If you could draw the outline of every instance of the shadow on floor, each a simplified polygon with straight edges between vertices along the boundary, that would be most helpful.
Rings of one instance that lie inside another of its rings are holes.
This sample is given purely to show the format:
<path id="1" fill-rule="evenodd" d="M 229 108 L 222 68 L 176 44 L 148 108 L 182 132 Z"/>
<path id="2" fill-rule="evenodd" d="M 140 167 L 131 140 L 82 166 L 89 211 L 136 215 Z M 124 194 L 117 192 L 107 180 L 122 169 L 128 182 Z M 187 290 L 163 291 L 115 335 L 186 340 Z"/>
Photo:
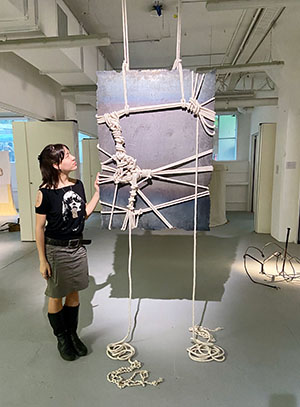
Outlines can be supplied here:
<path id="1" fill-rule="evenodd" d="M 150 231 L 141 236 L 135 235 L 132 238 L 133 255 L 132 260 L 133 298 L 168 299 L 191 299 L 192 288 L 193 242 L 193 236 L 168 236 L 152 235 Z M 207 236 L 197 236 L 197 285 L 196 300 L 220 301 L 224 292 L 224 284 L 228 280 L 238 244 L 238 238 L 223 238 Z M 118 235 L 116 240 L 114 268 L 115 274 L 108 277 L 106 284 L 111 284 L 111 297 L 120 298 L 128 298 L 128 279 L 127 272 L 128 250 L 128 235 Z"/>
<path id="2" fill-rule="evenodd" d="M 269 407 L 297 407 L 297 400 L 295 396 L 296 395 L 288 394 L 273 394 L 272 396 L 271 394 L 270 400 Z"/>

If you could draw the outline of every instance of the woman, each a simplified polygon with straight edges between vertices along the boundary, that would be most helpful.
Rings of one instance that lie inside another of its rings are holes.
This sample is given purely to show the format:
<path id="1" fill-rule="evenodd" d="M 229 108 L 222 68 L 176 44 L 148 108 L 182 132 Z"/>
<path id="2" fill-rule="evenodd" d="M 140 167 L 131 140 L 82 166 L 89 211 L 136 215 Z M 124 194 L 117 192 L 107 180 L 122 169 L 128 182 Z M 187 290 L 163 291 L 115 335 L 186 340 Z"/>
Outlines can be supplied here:
<path id="1" fill-rule="evenodd" d="M 82 182 L 69 177 L 70 172 L 77 169 L 75 157 L 70 154 L 68 147 L 62 144 L 47 145 L 38 157 L 43 181 L 39 188 L 36 201 L 36 241 L 40 263 L 40 272 L 47 281 L 47 287 L 45 293 L 49 298 L 48 307 L 48 315 L 49 321 L 58 342 L 58 349 L 62 358 L 70 361 L 87 354 L 87 348 L 78 337 L 76 332 L 78 322 L 79 300 L 79 291 L 88 287 L 88 268 L 86 250 L 82 243 L 82 235 L 85 220 L 94 210 L 99 200 L 99 187 L 96 179 L 94 184 L 95 192 L 90 202 L 86 203 L 84 188 Z M 63 306 L 63 297 L 66 298 Z"/>

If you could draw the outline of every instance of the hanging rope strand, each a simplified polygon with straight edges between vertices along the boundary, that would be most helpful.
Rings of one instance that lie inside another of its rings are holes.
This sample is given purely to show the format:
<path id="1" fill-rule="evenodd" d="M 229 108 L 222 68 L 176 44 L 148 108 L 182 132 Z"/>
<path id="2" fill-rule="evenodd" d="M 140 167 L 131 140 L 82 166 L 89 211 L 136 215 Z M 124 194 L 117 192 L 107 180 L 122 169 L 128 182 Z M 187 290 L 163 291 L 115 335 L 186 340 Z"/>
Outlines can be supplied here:
<path id="1" fill-rule="evenodd" d="M 124 54 L 124 58 L 122 66 L 123 85 L 124 99 L 124 110 L 126 115 L 130 114 L 129 113 L 129 109 L 127 93 L 127 89 L 126 72 L 129 71 L 129 51 L 128 30 L 127 9 L 127 7 L 126 0 L 122 0 L 122 12 L 123 34 L 123 40 Z"/>
<path id="2" fill-rule="evenodd" d="M 122 0 L 122 13 L 123 33 L 123 43 L 124 55 L 124 59 L 123 64 L 125 65 L 125 69 L 128 70 L 129 70 L 129 49 L 128 32 L 128 28 L 127 11 L 127 7 L 126 0 Z"/>
<path id="3" fill-rule="evenodd" d="M 125 336 L 121 341 L 121 342 L 125 342 L 129 336 L 131 332 L 132 324 L 131 308 L 132 300 L 132 275 L 131 271 L 132 261 L 132 225 L 130 221 L 129 221 L 128 242 L 128 248 L 129 252 L 128 259 L 128 289 L 129 293 L 128 304 L 128 328 L 127 333 Z"/>
<path id="4" fill-rule="evenodd" d="M 180 84 L 181 96 L 181 102 L 184 108 L 185 106 L 184 86 L 183 79 L 183 73 L 181 55 L 181 11 L 182 5 L 181 0 L 178 0 L 178 7 L 177 26 L 177 30 L 176 51 L 176 56 L 172 69 L 173 70 L 177 69 L 179 73 Z"/>
<path id="5" fill-rule="evenodd" d="M 196 144 L 195 153 L 196 157 L 195 162 L 195 188 L 194 211 L 194 221 L 193 244 L 193 281 L 192 302 L 192 327 L 196 326 L 195 325 L 195 303 L 196 285 L 197 263 L 197 211 L 198 189 L 198 161 L 199 139 L 199 117 L 196 120 Z M 195 333 L 193 329 L 193 338 L 195 341 Z"/>
<path id="6" fill-rule="evenodd" d="M 181 11 L 182 5 L 181 0 L 178 0 L 178 6 L 177 25 L 177 32 L 176 51 L 176 58 L 174 62 L 172 70 L 173 69 L 177 69 L 179 61 L 181 61 Z"/>

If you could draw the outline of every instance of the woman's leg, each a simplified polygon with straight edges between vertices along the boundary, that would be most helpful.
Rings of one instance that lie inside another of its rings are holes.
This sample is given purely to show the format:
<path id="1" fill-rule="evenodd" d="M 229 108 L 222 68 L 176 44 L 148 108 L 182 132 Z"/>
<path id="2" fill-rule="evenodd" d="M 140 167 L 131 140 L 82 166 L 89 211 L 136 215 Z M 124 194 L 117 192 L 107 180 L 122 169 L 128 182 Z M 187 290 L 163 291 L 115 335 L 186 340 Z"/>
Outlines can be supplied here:
<path id="1" fill-rule="evenodd" d="M 62 310 L 63 306 L 62 305 L 62 298 L 55 298 L 49 297 L 48 308 L 48 313 L 52 313 L 53 314 L 58 312 Z"/>
<path id="2" fill-rule="evenodd" d="M 67 295 L 64 307 L 63 307 L 66 326 L 71 338 L 73 346 L 78 356 L 85 356 L 88 351 L 86 347 L 78 337 L 77 333 L 79 306 L 79 292 L 74 292 Z"/>
<path id="3" fill-rule="evenodd" d="M 67 331 L 67 328 L 65 323 L 64 314 L 62 303 L 62 298 L 55 298 L 49 297 L 48 308 L 48 318 L 54 334 L 57 338 L 58 344 L 58 349 L 60 354 L 62 358 L 66 360 L 71 361 L 76 359 L 76 354 L 72 344 L 71 340 Z"/>
<path id="4" fill-rule="evenodd" d="M 79 293 L 76 291 L 71 293 L 66 296 L 65 305 L 69 307 L 77 307 L 79 304 Z"/>

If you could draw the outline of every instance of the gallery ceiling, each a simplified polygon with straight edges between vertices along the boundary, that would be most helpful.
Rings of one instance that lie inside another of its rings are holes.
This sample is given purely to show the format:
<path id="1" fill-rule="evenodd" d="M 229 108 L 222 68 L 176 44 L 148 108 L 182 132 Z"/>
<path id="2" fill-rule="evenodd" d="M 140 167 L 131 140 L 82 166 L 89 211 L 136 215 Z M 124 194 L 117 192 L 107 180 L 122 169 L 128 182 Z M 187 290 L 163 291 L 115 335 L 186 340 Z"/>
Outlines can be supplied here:
<path id="1" fill-rule="evenodd" d="M 182 21 L 181 54 L 184 68 L 194 68 L 228 64 L 243 64 L 272 61 L 272 28 L 284 13 L 285 7 L 281 6 L 213 11 L 208 11 L 204 0 L 182 0 Z M 171 68 L 175 59 L 176 49 L 176 34 L 178 10 L 178 0 L 163 0 L 158 3 L 162 6 L 162 15 L 158 16 L 154 9 L 155 1 L 151 0 L 127 0 L 127 7 L 129 34 L 130 68 L 134 69 L 155 68 Z M 111 40 L 111 45 L 101 50 L 114 69 L 121 69 L 123 58 L 121 0 L 64 0 L 73 13 L 89 34 L 107 33 Z M 234 89 L 241 75 L 237 74 L 230 75 L 219 75 L 219 87 L 226 81 L 226 89 Z"/>
<path id="2" fill-rule="evenodd" d="M 220 11 L 207 11 L 206 2 L 194 0 L 182 0 L 182 43 L 181 47 L 184 66 L 214 65 L 232 62 L 249 29 L 250 31 L 250 39 L 259 28 L 260 34 L 259 42 L 277 16 L 284 7 L 275 7 L 264 9 L 253 8 L 236 10 Z M 176 43 L 177 11 L 177 0 L 162 0 L 162 14 L 160 18 L 153 9 L 154 1 L 150 0 L 128 0 L 127 6 L 130 48 L 130 60 L 132 68 L 170 67 L 175 57 Z M 64 0 L 68 6 L 89 33 L 108 33 L 113 45 L 103 50 L 115 69 L 120 68 L 123 58 L 121 0 Z M 269 34 L 249 62 L 266 61 L 270 60 L 271 48 L 270 34 Z M 236 62 L 243 60 L 242 54 Z M 243 53 L 248 48 L 245 43 Z"/>

